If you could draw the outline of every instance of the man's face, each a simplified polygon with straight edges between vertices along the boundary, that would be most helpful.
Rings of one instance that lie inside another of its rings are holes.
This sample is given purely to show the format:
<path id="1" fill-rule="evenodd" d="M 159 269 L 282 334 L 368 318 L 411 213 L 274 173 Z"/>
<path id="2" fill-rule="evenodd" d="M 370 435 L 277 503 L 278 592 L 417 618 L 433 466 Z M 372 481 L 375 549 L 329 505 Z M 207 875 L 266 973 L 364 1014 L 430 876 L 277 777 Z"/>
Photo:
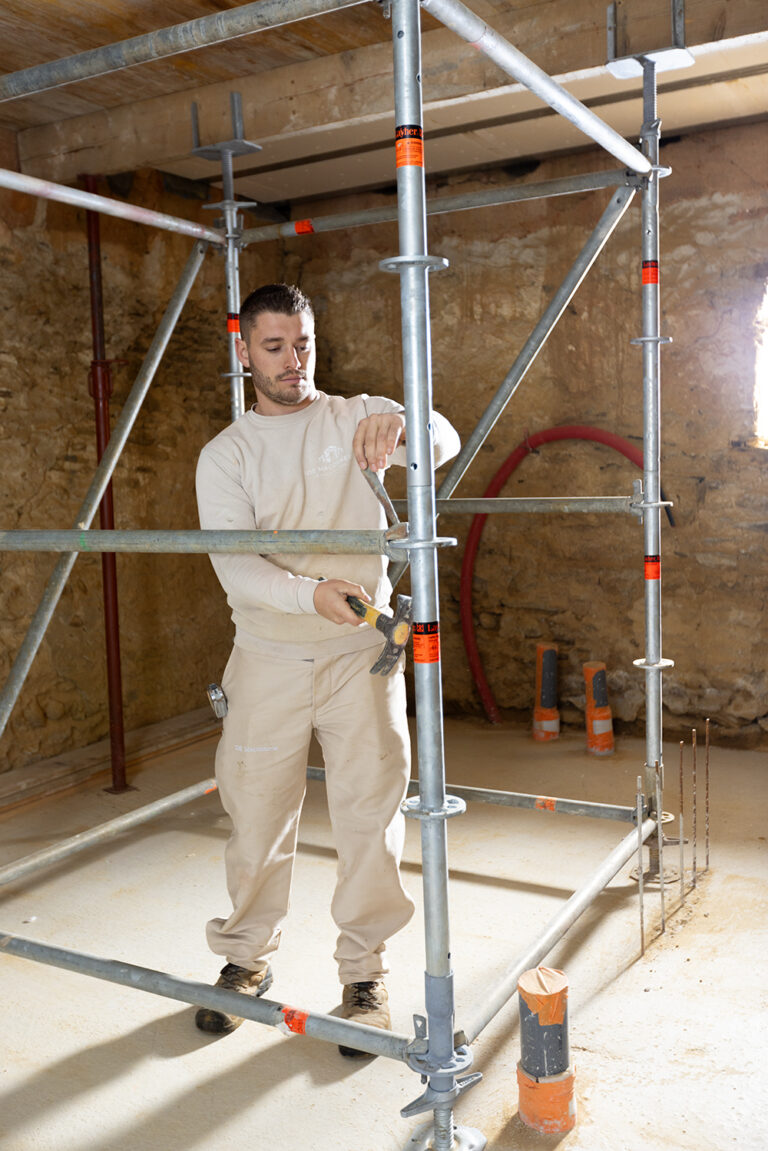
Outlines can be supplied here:
<path id="1" fill-rule="evenodd" d="M 308 311 L 289 316 L 281 313 L 265 312 L 259 314 L 246 339 L 237 340 L 237 355 L 243 365 L 251 371 L 257 399 L 258 413 L 264 415 L 281 415 L 302 409 L 312 402 L 316 394 L 314 379 L 316 355 L 313 317 Z"/>

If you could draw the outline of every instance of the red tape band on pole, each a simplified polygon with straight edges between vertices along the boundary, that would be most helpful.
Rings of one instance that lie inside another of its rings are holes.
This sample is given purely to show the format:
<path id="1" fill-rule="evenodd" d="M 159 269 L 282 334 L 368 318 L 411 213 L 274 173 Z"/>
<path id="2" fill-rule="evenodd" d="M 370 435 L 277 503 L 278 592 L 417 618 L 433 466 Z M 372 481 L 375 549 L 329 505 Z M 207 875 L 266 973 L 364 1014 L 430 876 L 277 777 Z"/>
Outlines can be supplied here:
<path id="1" fill-rule="evenodd" d="M 233 333 L 239 336 L 240 335 L 239 316 L 237 313 L 227 313 L 227 330 L 229 333 Z"/>
<path id="2" fill-rule="evenodd" d="M 294 228 L 295 234 L 310 234 L 314 233 L 314 227 L 311 219 L 304 219 L 294 222 Z"/>
<path id="3" fill-rule="evenodd" d="M 659 284 L 659 265 L 658 261 L 649 260 L 642 263 L 642 284 Z"/>

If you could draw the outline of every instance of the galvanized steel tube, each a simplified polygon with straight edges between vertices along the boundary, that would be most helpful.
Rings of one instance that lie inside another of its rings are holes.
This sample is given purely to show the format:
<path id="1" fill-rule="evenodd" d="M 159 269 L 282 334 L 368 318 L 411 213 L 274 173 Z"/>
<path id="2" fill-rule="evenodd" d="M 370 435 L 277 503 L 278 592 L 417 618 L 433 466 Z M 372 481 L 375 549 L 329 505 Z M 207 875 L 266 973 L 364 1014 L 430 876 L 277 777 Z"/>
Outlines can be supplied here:
<path id="1" fill-rule="evenodd" d="M 381 554 L 397 558 L 402 552 L 389 549 L 386 531 L 368 530 L 205 530 L 122 530 L 110 531 L 73 529 L 69 530 L 18 530 L 0 531 L 0 551 L 42 551 L 75 553 L 126 552 L 162 554 L 175 553 L 213 554 L 217 553 L 238 554 Z"/>
<path id="2" fill-rule="evenodd" d="M 574 816 L 579 816 L 633 823 L 635 815 L 634 807 L 608 804 L 564 798 L 509 792 L 450 784 L 450 793 L 469 802 L 476 802 Z"/>
<path id="3" fill-rule="evenodd" d="M 592 173 L 529 184 L 520 184 L 507 188 L 495 188 L 452 196 L 446 196 L 426 201 L 427 216 L 537 199 L 579 193 L 617 186 L 630 186 L 632 178 L 623 169 Z M 397 221 L 397 205 L 390 207 L 368 209 L 323 217 L 309 218 L 278 224 L 272 224 L 244 230 L 241 239 L 243 245 L 287 237 L 302 236 Z"/>
<path id="4" fill-rule="evenodd" d="M 227 332 L 230 390 L 230 407 L 232 423 L 245 413 L 244 368 L 237 357 L 236 343 L 239 333 L 233 330 L 234 318 L 239 316 L 241 302 L 239 268 L 240 232 L 237 206 L 234 196 L 233 156 L 231 151 L 221 148 L 223 187 L 223 200 L 226 229 L 226 265 L 225 272 L 227 315 Z"/>
<path id="5" fill-rule="evenodd" d="M 425 996 L 428 1036 L 429 1089 L 452 1098 L 455 1087 L 453 1020 L 454 1007 L 449 924 L 446 810 L 437 569 L 434 458 L 430 429 L 432 394 L 427 242 L 421 83 L 421 50 L 418 0 L 394 0 L 392 7 L 399 256 L 393 265 L 400 275 L 404 394 L 406 423 L 407 481 L 414 632 L 414 666 L 419 774 L 426 961 Z M 448 1151 L 454 1142 L 437 1138 L 437 1110 L 435 1151 Z M 441 1120 L 450 1119 L 450 1106 L 441 1110 Z"/>
<path id="6" fill-rule="evenodd" d="M 422 6 L 433 16 L 496 63 L 501 69 L 521 83 L 567 120 L 630 168 L 640 173 L 651 171 L 648 159 L 577 99 L 458 0 L 421 0 Z"/>
<path id="7" fill-rule="evenodd" d="M 437 499 L 436 504 L 437 513 L 441 515 L 456 514 L 529 514 L 552 513 L 568 514 L 579 513 L 629 513 L 637 511 L 637 506 L 632 496 L 564 497 L 490 498 L 482 497 Z M 407 501 L 395 500 L 393 504 L 398 512 L 407 510 Z"/>
<path id="8" fill-rule="evenodd" d="M 111 438 L 78 513 L 77 529 L 87 529 L 95 514 L 156 372 L 182 309 L 204 259 L 207 245 L 198 242 L 193 248 L 134 384 L 113 429 Z M 4 730 L 78 554 L 74 552 L 61 558 L 56 564 L 0 696 L 0 736 Z M 113 544 L 107 550 L 118 550 Z"/>
<path id="9" fill-rule="evenodd" d="M 659 766 L 663 786 L 662 711 L 662 649 L 660 539 L 661 512 L 660 457 L 660 325 L 658 172 L 654 172 L 647 181 L 642 194 L 642 353 L 643 375 L 643 487 L 644 501 L 643 527 L 644 545 L 646 729 L 646 756 L 644 772 L 644 792 L 654 810 L 656 790 L 655 767 Z M 656 65 L 645 60 L 643 85 L 644 105 L 643 144 L 651 163 L 658 168 L 660 127 L 656 104 Z M 651 845 L 651 870 L 658 870 L 658 854 Z"/>
<path id="10" fill-rule="evenodd" d="M 60 202 L 95 212 L 133 221 L 148 226 L 188 236 L 218 245 L 226 243 L 222 233 L 206 226 L 126 202 L 115 200 L 90 192 L 0 168 L 0 187 L 20 192 L 41 198 Z"/>
<path id="11" fill-rule="evenodd" d="M 171 26 L 88 51 L 7 74 L 0 79 L 0 102 L 35 93 L 215 44 L 310 17 L 358 5 L 363 0 L 256 0 L 238 7 Z"/>
<path id="12" fill-rule="evenodd" d="M 633 828 L 615 848 L 590 879 L 571 896 L 546 927 L 544 932 L 506 973 L 502 981 L 494 991 L 483 998 L 483 1002 L 470 1016 L 468 1024 L 464 1029 L 468 1043 L 473 1042 L 516 992 L 518 981 L 523 972 L 538 965 L 633 855 L 637 851 L 638 832 Z M 642 825 L 641 834 L 644 841 L 656 830 L 656 820 L 647 818 Z"/>
<path id="13" fill-rule="evenodd" d="M 614 193 L 600 220 L 576 259 L 472 433 L 466 440 L 443 480 L 438 491 L 438 498 L 448 498 L 453 492 L 548 338 L 565 309 L 626 211 L 634 196 L 634 188 L 626 187 Z"/>
<path id="14" fill-rule="evenodd" d="M 145 823 L 158 816 L 217 790 L 216 780 L 211 778 L 125 814 L 15 861 L 0 867 L 0 887 L 40 870 L 45 867 L 70 857 L 91 846 L 112 839 L 123 832 Z"/>
<path id="15" fill-rule="evenodd" d="M 313 1013 L 264 999 L 257 999 L 217 987 L 177 978 L 165 973 L 126 963 L 50 946 L 6 933 L 0 929 L 0 952 L 104 980 L 197 1006 L 204 1006 L 276 1028 L 288 1034 L 301 1034 L 401 1061 L 407 1061 L 408 1037 L 319 1013 Z"/>

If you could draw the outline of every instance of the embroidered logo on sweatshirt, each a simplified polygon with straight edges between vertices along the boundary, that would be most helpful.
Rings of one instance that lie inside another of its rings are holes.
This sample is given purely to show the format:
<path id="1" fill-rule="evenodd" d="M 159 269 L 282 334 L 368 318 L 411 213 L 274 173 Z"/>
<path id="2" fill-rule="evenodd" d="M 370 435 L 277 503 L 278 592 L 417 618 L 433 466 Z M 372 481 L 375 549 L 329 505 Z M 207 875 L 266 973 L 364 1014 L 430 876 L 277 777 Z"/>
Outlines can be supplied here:
<path id="1" fill-rule="evenodd" d="M 327 473 L 338 469 L 346 465 L 351 458 L 351 451 L 338 445 L 329 445 L 319 456 L 315 467 L 307 469 L 305 475 L 310 476 Z"/>

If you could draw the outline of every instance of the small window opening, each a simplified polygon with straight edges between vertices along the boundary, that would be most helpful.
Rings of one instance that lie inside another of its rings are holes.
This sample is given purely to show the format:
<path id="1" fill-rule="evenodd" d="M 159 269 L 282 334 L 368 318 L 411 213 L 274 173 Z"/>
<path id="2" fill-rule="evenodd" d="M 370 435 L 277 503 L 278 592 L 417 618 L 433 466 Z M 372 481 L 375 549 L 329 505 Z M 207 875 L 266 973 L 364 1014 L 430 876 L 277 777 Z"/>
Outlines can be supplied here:
<path id="1" fill-rule="evenodd" d="M 768 448 L 768 285 L 757 313 L 755 326 L 756 331 L 755 380 L 754 390 L 755 412 L 755 438 L 757 446 Z"/>

